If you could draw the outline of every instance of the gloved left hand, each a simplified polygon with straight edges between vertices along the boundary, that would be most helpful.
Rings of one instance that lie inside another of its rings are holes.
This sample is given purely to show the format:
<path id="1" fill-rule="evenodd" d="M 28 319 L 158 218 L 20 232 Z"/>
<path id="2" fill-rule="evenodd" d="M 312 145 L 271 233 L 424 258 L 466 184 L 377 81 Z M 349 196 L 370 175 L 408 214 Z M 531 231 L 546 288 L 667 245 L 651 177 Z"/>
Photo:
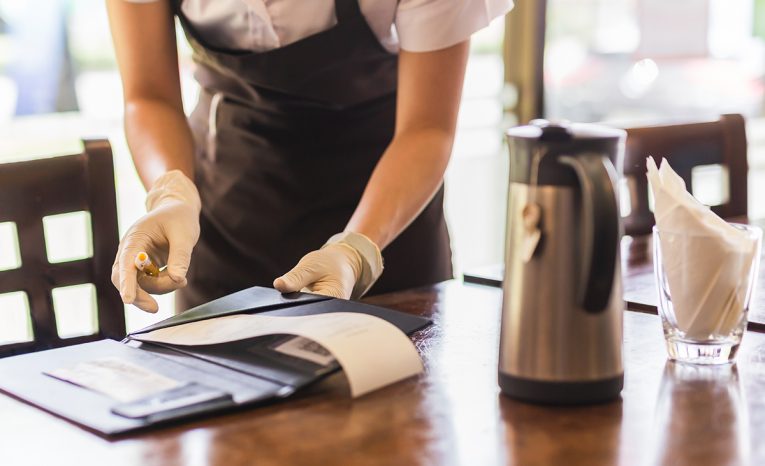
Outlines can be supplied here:
<path id="1" fill-rule="evenodd" d="M 343 299 L 359 298 L 368 291 L 381 274 L 383 269 L 381 253 L 376 244 L 364 235 L 352 232 L 344 232 L 330 238 L 322 248 L 311 252 L 304 256 L 293 269 L 275 280 L 273 284 L 276 289 L 284 293 L 304 290 L 310 292 Z"/>

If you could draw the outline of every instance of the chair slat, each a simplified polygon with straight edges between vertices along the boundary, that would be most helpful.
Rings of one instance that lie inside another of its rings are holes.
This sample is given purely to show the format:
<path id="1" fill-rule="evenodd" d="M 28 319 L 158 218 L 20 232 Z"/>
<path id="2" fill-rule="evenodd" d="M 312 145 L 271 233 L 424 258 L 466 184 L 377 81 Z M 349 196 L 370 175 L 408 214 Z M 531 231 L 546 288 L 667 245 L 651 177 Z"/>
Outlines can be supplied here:
<path id="1" fill-rule="evenodd" d="M 89 140 L 84 142 L 84 151 L 80 154 L 4 164 L 0 165 L 0 222 L 11 221 L 17 224 L 19 248 L 22 263 L 20 268 L 0 272 L 0 293 L 23 291 L 28 295 L 34 342 L 0 344 L 0 357 L 9 355 L 106 338 L 122 338 L 125 334 L 124 309 L 118 294 L 110 282 L 111 267 L 118 243 L 116 203 L 112 152 L 107 140 Z M 93 244 L 93 257 L 54 264 L 48 263 L 42 218 L 49 215 L 85 210 L 90 212 Z M 95 335 L 63 339 L 58 336 L 51 292 L 54 288 L 90 283 L 96 288 L 99 331 Z"/>
<path id="2" fill-rule="evenodd" d="M 654 217 L 649 208 L 645 161 L 648 156 L 654 156 L 658 163 L 661 158 L 667 159 L 672 167 L 684 180 L 690 192 L 693 188 L 692 174 L 694 167 L 719 164 L 728 168 L 729 198 L 726 203 L 711 207 L 713 211 L 722 217 L 742 216 L 747 214 L 747 145 L 744 119 L 740 114 L 721 115 L 718 120 L 714 121 L 631 128 L 627 128 L 627 139 L 623 171 L 625 176 L 635 178 L 635 196 L 632 200 L 631 213 L 624 219 L 625 233 L 631 235 L 649 234 L 654 223 Z"/>

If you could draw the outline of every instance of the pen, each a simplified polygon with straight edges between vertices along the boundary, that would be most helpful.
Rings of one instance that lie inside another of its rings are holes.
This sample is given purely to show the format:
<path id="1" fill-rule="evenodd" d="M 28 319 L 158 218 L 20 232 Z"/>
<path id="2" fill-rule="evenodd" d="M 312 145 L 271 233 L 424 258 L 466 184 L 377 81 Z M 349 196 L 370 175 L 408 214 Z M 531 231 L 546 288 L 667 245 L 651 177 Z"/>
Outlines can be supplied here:
<path id="1" fill-rule="evenodd" d="M 147 275 L 155 277 L 159 275 L 160 271 L 158 267 L 154 264 L 152 262 L 147 253 L 141 250 L 136 256 L 134 263 L 137 269 L 143 272 Z"/>

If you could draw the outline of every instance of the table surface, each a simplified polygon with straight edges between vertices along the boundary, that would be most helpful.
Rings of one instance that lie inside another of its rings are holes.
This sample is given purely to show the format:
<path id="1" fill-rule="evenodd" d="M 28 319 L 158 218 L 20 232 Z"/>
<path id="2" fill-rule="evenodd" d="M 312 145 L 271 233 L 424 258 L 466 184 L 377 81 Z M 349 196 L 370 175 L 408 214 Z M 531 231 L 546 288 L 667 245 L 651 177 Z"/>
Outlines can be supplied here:
<path id="1" fill-rule="evenodd" d="M 9 397 L 0 394 L 0 465 L 49 464 L 233 465 L 244 464 L 430 464 L 602 465 L 687 464 L 691 465 L 765 464 L 765 389 L 765 334 L 747 332 L 736 365 L 711 368 L 667 364 L 659 318 L 645 313 L 625 312 L 625 388 L 620 401 L 587 407 L 548 407 L 521 403 L 502 396 L 496 386 L 501 289 L 452 281 L 431 287 L 374 297 L 369 302 L 432 318 L 435 324 L 413 336 L 427 368 L 423 374 L 351 401 L 342 373 L 331 377 L 293 399 L 257 408 L 188 422 L 110 441 Z"/>

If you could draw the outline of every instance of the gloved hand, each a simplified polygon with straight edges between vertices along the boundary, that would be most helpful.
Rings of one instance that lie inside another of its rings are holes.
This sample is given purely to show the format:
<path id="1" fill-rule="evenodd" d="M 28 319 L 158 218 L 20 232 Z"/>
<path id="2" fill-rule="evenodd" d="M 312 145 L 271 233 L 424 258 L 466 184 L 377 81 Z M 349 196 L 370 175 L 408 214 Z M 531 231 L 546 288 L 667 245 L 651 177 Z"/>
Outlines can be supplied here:
<path id="1" fill-rule="evenodd" d="M 192 250 L 198 240 L 200 231 L 199 218 L 201 203 L 198 192 L 193 182 L 178 170 L 172 170 L 161 176 L 155 183 L 147 195 L 146 202 L 147 213 L 132 225 L 120 243 L 112 270 L 112 282 L 119 291 L 124 303 L 134 305 L 145 311 L 155 313 L 158 309 L 157 303 L 149 294 L 164 294 L 185 286 Z M 157 266 L 168 265 L 157 277 L 152 277 L 138 271 L 134 262 L 139 251 L 146 251 Z"/>
<path id="2" fill-rule="evenodd" d="M 362 234 L 351 232 L 344 232 L 331 237 L 323 247 L 304 256 L 294 268 L 274 281 L 273 286 L 278 290 L 284 293 L 304 290 L 310 292 L 344 299 L 359 298 L 368 291 L 381 274 L 383 269 L 382 257 L 379 249 L 374 242 Z"/>

